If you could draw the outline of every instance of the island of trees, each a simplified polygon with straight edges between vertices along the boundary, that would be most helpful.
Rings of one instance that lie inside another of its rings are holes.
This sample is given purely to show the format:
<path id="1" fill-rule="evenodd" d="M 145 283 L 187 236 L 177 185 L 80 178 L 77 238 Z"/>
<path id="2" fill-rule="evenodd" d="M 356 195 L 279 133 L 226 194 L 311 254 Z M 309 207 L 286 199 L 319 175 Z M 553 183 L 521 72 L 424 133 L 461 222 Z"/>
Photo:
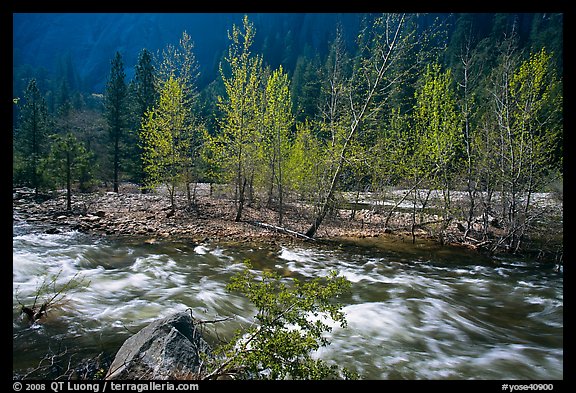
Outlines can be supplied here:
<path id="1" fill-rule="evenodd" d="M 193 38 L 183 31 L 180 41 L 156 53 L 141 49 L 133 79 L 127 80 L 121 53 L 110 53 L 111 65 L 104 93 L 88 93 L 72 89 L 66 76 L 43 83 L 43 91 L 35 75 L 30 74 L 20 92 L 15 82 L 13 146 L 13 187 L 30 187 L 36 194 L 66 188 L 66 210 L 73 211 L 73 195 L 104 190 L 118 193 L 121 182 L 132 182 L 144 194 L 165 190 L 172 212 L 196 206 L 196 183 L 226 185 L 235 209 L 230 221 L 242 222 L 246 206 L 257 205 L 274 213 L 275 221 L 262 224 L 290 232 L 286 223 L 291 214 L 302 214 L 308 225 L 295 233 L 312 240 L 327 218 L 346 207 L 352 218 L 360 208 L 382 216 L 382 232 L 394 231 L 395 214 L 403 213 L 405 228 L 414 238 L 416 229 L 424 227 L 441 242 L 454 241 L 489 250 L 522 251 L 526 243 L 554 230 L 561 243 L 553 252 L 561 254 L 563 154 L 562 14 L 532 14 L 530 27 L 519 31 L 517 14 L 494 14 L 488 27 L 479 25 L 477 15 L 455 15 L 426 24 L 419 14 L 366 15 L 353 46 L 344 37 L 343 26 L 336 26 L 327 55 L 291 51 L 293 67 L 270 67 L 265 54 L 254 51 L 255 27 L 248 17 L 228 31 L 229 46 L 220 63 L 218 78 L 203 88 L 198 87 L 199 67 L 195 57 Z M 555 196 L 558 210 L 542 204 L 544 191 Z M 176 195 L 186 195 L 186 206 L 177 203 Z"/>

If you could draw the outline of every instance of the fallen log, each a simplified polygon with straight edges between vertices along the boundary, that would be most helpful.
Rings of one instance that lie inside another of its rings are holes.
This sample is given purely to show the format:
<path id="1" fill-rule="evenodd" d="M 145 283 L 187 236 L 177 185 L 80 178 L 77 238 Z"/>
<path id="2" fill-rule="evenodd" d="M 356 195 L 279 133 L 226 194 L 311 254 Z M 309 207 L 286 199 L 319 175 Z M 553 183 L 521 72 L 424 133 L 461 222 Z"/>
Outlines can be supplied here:
<path id="1" fill-rule="evenodd" d="M 302 233 L 291 230 L 286 228 L 273 225 L 264 223 L 259 221 L 247 221 L 249 224 L 277 232 L 293 236 L 309 241 L 315 241 L 315 239 L 306 235 Z"/>

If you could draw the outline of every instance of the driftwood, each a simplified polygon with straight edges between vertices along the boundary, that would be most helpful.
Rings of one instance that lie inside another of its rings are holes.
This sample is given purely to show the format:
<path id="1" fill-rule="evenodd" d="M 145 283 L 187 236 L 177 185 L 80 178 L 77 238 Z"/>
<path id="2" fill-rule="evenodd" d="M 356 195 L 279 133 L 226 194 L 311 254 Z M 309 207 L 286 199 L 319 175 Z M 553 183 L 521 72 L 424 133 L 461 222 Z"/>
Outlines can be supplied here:
<path id="1" fill-rule="evenodd" d="M 250 224 L 259 227 L 267 229 L 280 233 L 289 235 L 309 241 L 315 241 L 315 239 L 306 235 L 302 233 L 291 230 L 286 228 L 273 225 L 264 223 L 259 221 L 246 221 Z"/>

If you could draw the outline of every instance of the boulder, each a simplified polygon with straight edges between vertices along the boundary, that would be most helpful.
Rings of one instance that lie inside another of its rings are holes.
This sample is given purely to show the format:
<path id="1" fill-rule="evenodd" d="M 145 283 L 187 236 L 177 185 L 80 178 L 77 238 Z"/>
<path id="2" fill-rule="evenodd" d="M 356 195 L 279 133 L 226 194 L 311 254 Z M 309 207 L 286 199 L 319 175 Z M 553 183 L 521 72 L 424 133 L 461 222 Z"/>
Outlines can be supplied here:
<path id="1" fill-rule="evenodd" d="M 181 312 L 153 322 L 125 341 L 112 363 L 106 376 L 107 380 L 130 379 L 140 379 L 161 380 L 181 378 L 194 378 L 198 373 L 202 360 L 201 354 L 210 354 L 211 349 L 200 333 L 198 322 L 194 320 L 189 312 Z"/>

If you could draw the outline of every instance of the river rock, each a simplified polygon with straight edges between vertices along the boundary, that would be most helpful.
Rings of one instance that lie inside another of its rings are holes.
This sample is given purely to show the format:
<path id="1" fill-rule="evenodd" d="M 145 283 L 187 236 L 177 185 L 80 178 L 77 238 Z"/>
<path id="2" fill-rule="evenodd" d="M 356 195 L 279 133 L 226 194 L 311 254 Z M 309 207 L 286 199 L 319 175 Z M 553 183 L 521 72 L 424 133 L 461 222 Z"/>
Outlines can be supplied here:
<path id="1" fill-rule="evenodd" d="M 209 354 L 211 349 L 197 328 L 197 323 L 191 316 L 189 312 L 181 312 L 153 322 L 131 337 L 126 340 L 118 352 L 105 378 L 110 380 L 125 379 L 150 379 L 159 380 L 174 379 L 180 377 L 193 377 L 198 373 L 201 362 L 201 354 Z"/>

